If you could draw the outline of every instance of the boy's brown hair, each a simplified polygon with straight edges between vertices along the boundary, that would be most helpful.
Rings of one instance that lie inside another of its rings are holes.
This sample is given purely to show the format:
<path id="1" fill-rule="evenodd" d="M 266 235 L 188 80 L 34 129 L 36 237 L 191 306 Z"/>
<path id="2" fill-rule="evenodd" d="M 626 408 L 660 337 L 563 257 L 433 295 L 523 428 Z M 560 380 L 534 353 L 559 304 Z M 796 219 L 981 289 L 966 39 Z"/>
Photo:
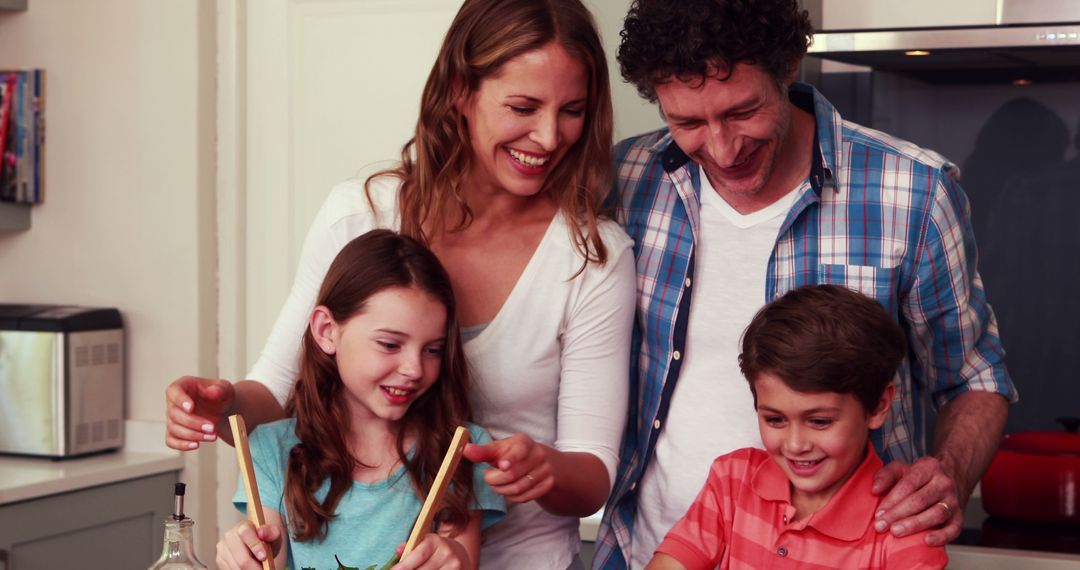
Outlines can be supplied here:
<path id="1" fill-rule="evenodd" d="M 764 373 L 774 374 L 793 390 L 810 393 L 829 392 L 853 394 L 869 414 L 875 410 L 886 388 L 893 379 L 906 351 L 905 333 L 879 303 L 861 294 L 837 285 L 812 285 L 795 289 L 763 307 L 755 316 L 743 334 L 742 351 L 739 357 L 740 369 L 749 382 L 756 401 L 755 381 Z"/>

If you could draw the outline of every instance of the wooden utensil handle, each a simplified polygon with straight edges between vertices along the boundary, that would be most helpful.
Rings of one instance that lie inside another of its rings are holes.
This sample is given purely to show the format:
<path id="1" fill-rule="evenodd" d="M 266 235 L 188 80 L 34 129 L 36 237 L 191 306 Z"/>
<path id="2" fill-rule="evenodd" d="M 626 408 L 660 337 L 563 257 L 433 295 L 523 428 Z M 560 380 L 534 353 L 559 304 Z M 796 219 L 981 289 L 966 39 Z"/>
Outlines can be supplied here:
<path id="1" fill-rule="evenodd" d="M 258 529 L 266 524 L 251 458 L 246 425 L 242 417 L 238 415 L 230 415 L 229 419 L 239 466 L 246 494 L 248 507 L 247 511 L 248 517 Z M 274 562 L 272 550 L 266 545 L 267 558 L 262 562 L 263 570 L 276 570 Z"/>
<path id="2" fill-rule="evenodd" d="M 428 532 L 437 509 L 449 485 L 460 459 L 465 445 L 469 440 L 469 432 L 465 427 L 458 426 L 438 472 L 402 553 L 401 558 L 404 559 L 416 546 Z"/>

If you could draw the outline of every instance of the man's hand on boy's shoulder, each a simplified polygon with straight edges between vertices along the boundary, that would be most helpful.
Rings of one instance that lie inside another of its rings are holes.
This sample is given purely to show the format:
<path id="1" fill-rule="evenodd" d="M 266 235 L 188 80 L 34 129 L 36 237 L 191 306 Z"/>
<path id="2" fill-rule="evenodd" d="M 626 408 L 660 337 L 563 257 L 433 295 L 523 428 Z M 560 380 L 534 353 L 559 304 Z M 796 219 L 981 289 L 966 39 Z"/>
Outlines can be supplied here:
<path id="1" fill-rule="evenodd" d="M 879 496 L 884 496 L 875 515 L 875 528 L 880 532 L 889 531 L 899 537 L 926 530 L 937 529 L 926 536 L 926 544 L 933 546 L 943 546 L 959 536 L 963 522 L 963 505 L 967 500 L 959 497 L 954 479 L 945 470 L 941 462 L 935 457 L 923 457 L 911 464 L 895 461 L 882 468 L 875 476 L 872 492 Z"/>

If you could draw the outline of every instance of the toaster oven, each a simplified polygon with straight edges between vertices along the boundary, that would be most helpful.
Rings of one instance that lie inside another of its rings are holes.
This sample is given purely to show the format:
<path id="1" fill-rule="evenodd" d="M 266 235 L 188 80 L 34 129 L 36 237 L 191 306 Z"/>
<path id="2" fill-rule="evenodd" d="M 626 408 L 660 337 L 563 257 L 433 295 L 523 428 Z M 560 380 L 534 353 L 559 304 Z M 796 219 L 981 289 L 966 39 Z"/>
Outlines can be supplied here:
<path id="1" fill-rule="evenodd" d="M 55 305 L 0 305 L 0 453 L 62 458 L 122 447 L 124 442 L 123 417 L 125 394 L 125 367 L 124 330 L 120 314 L 116 309 Z"/>

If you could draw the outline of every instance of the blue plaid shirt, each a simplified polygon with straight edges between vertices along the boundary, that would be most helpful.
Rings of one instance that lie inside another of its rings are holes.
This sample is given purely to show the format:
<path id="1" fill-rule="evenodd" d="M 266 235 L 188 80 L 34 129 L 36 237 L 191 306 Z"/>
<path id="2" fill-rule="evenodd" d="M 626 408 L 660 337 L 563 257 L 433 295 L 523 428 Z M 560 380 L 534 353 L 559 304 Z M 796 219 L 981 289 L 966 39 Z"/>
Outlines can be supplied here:
<path id="1" fill-rule="evenodd" d="M 789 92 L 792 102 L 815 115 L 816 141 L 811 171 L 781 227 L 769 263 L 762 304 L 804 284 L 840 284 L 875 298 L 905 327 L 910 347 L 898 373 L 898 390 L 887 422 L 871 436 L 881 458 L 909 462 L 926 453 L 931 411 L 966 390 L 996 392 L 1015 402 L 1017 395 L 1003 363 L 1004 354 L 993 315 L 976 268 L 976 252 L 967 199 L 957 183 L 958 169 L 939 155 L 879 132 L 843 120 L 831 104 L 809 85 L 794 84 Z M 616 183 L 620 219 L 635 242 L 639 296 L 633 341 L 629 419 L 623 441 L 618 475 L 600 527 L 592 568 L 626 568 L 636 512 L 636 486 L 651 459 L 681 367 L 693 284 L 694 246 L 699 224 L 699 171 L 665 129 L 623 141 L 616 148 Z"/>

